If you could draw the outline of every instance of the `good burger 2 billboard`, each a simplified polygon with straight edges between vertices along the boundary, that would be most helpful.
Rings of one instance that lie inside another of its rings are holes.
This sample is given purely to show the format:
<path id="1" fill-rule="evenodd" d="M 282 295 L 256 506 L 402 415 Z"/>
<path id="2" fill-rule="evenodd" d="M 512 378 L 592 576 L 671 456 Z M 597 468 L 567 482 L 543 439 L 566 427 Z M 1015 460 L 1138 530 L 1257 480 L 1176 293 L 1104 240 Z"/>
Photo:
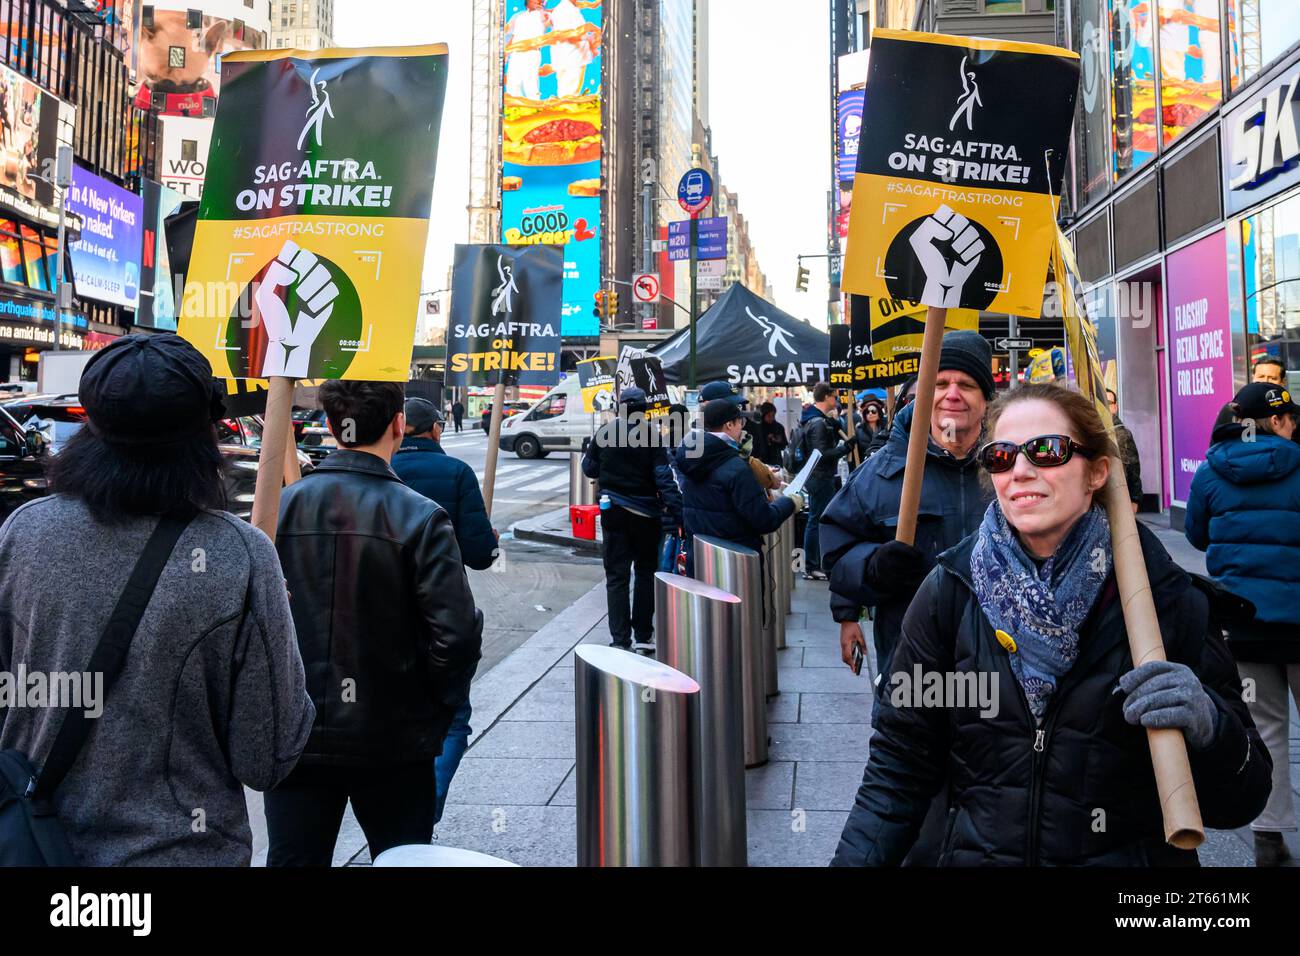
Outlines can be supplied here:
<path id="1" fill-rule="evenodd" d="M 594 297 L 600 286 L 600 200 L 602 41 L 603 15 L 602 6 L 585 7 L 568 0 L 506 0 L 502 160 L 502 242 L 509 245 L 553 244 L 564 246 L 562 335 L 599 335 L 599 323 L 593 313 Z"/>

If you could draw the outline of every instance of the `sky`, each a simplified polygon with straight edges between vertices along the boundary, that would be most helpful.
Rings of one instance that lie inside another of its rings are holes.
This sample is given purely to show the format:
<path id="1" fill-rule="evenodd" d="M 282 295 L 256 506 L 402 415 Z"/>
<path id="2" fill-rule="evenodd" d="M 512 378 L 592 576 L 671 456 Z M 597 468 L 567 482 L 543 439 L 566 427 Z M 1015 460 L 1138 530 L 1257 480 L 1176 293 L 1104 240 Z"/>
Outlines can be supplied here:
<path id="1" fill-rule="evenodd" d="M 830 141 L 827 4 L 808 4 L 799 17 L 789 17 L 790 0 L 712 0 L 709 119 L 724 184 L 738 196 L 761 266 L 773 288 L 776 305 L 795 316 L 825 324 L 827 284 L 825 259 L 807 262 L 811 275 L 808 293 L 795 292 L 797 254 L 824 254 L 826 242 L 826 193 L 829 183 Z M 335 0 L 335 44 L 341 46 L 448 44 L 450 73 L 442 124 L 424 274 L 424 291 L 445 288 L 455 244 L 466 242 L 469 177 L 471 0 Z M 743 8 L 743 32 L 735 19 Z M 754 123 L 755 115 L 771 121 Z"/>

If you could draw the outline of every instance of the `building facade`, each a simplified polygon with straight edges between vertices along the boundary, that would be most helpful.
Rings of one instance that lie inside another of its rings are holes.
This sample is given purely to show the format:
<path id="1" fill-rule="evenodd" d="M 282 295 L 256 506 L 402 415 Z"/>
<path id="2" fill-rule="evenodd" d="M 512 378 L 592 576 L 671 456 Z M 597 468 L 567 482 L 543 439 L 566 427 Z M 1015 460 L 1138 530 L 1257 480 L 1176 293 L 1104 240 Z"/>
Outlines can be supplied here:
<path id="1" fill-rule="evenodd" d="M 0 138 L 0 381 L 35 381 L 40 352 L 54 347 L 56 315 L 59 323 L 58 347 L 78 349 L 101 346 L 130 327 L 134 309 L 123 304 L 134 294 L 141 253 L 138 232 L 115 245 L 106 241 L 82 243 L 75 230 L 69 232 L 62 257 L 58 254 L 57 235 L 60 205 L 74 213 L 70 222 L 83 225 L 86 239 L 96 239 L 94 217 L 77 218 L 83 191 L 121 200 L 114 214 L 124 227 L 138 227 L 139 182 L 155 155 L 155 138 L 147 117 L 133 105 L 130 80 L 139 27 L 134 0 L 106 0 L 93 9 L 73 10 L 55 0 L 0 0 L 0 112 L 5 130 Z M 71 147 L 74 158 L 73 187 L 59 189 L 52 177 L 60 147 Z M 55 286 L 71 293 L 70 304 L 56 310 Z M 102 274 L 98 267 L 115 258 L 116 274 Z"/>
<path id="2" fill-rule="evenodd" d="M 270 0 L 270 47 L 309 50 L 317 50 L 333 45 L 333 0 Z"/>
<path id="3" fill-rule="evenodd" d="M 1292 0 L 1060 0 L 1060 41 L 1081 53 L 1082 81 L 1074 134 L 1074 160 L 1063 205 L 1093 306 L 1108 383 L 1118 391 L 1122 417 L 1133 432 L 1142 456 L 1144 489 L 1152 505 L 1168 509 L 1179 523 L 1194 471 L 1204 459 L 1214 418 L 1265 355 L 1282 361 L 1290 389 L 1300 387 L 1300 7 Z"/>

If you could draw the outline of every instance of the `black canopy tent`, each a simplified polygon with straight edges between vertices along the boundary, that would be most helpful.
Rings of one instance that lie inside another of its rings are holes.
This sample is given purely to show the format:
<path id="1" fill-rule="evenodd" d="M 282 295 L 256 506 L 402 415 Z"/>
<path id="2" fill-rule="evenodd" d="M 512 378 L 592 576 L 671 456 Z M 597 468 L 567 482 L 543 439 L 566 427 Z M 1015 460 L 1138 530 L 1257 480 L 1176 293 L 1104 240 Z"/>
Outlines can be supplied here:
<path id="1" fill-rule="evenodd" d="M 712 307 L 697 319 L 696 336 L 697 347 L 696 384 L 725 379 L 738 387 L 812 385 L 829 379 L 830 335 L 791 316 L 739 284 L 733 284 Z M 686 384 L 689 377 L 690 329 L 684 329 L 651 351 L 661 360 L 667 381 L 671 384 Z"/>

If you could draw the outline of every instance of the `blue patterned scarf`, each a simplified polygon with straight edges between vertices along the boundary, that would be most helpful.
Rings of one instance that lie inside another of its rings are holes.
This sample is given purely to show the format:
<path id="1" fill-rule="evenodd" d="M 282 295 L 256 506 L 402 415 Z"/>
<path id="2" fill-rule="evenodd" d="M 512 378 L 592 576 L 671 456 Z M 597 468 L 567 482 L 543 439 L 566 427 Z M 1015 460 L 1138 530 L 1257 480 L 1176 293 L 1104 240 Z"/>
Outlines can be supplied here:
<path id="1" fill-rule="evenodd" d="M 1008 653 L 1012 670 L 1024 690 L 1034 716 L 1040 723 L 1059 678 L 1068 672 L 1078 657 L 1079 641 L 1078 629 L 1089 613 L 1112 567 L 1111 535 L 1104 510 L 1093 506 L 1074 526 L 1053 555 L 1040 566 L 1026 552 L 995 500 L 991 503 L 980 526 L 971 557 L 972 582 L 978 602 L 995 629 L 1006 632 L 1014 640 L 1016 651 Z"/>

